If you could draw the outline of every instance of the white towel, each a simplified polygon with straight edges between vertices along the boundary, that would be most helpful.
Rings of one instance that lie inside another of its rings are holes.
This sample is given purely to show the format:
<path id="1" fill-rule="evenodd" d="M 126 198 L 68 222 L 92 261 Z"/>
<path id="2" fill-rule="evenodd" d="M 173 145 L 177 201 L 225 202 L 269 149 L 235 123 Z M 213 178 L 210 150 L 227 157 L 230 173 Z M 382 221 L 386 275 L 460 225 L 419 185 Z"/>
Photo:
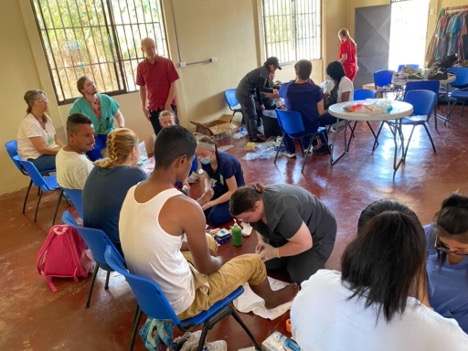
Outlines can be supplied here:
<path id="1" fill-rule="evenodd" d="M 292 301 L 285 303 L 274 308 L 270 309 L 265 308 L 265 301 L 259 296 L 253 292 L 248 284 L 244 284 L 244 293 L 240 296 L 233 302 L 235 307 L 239 312 L 243 313 L 247 313 L 252 312 L 257 315 L 265 319 L 273 320 L 284 314 L 285 312 L 289 310 L 292 304 Z M 288 283 L 281 281 L 268 277 L 271 288 L 275 291 L 285 287 Z"/>

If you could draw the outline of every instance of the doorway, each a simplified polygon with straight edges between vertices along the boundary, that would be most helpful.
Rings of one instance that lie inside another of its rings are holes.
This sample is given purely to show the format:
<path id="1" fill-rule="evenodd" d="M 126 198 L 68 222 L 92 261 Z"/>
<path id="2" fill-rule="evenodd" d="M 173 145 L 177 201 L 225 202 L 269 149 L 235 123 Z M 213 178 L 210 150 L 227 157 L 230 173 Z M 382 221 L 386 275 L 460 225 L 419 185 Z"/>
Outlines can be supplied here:
<path id="1" fill-rule="evenodd" d="M 392 70 L 396 70 L 400 64 L 418 64 L 420 68 L 424 66 L 424 60 L 425 54 L 427 29 L 429 10 L 429 0 L 411 0 L 391 3 L 390 37 L 389 50 L 389 59 L 388 68 Z"/>

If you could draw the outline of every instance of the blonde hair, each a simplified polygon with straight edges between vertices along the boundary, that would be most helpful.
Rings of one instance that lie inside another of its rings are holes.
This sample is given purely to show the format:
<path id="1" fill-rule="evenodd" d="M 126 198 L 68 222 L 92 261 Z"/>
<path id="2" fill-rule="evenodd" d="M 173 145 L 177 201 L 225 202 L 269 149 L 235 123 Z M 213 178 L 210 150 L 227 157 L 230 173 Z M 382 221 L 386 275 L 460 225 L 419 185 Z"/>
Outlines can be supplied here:
<path id="1" fill-rule="evenodd" d="M 158 116 L 159 121 L 162 121 L 162 118 L 166 116 L 171 116 L 174 121 L 175 121 L 175 115 L 172 111 L 166 110 L 164 110 L 160 112 L 159 117 Z"/>
<path id="2" fill-rule="evenodd" d="M 348 29 L 344 28 L 343 28 L 339 30 L 338 35 L 343 37 L 350 41 L 354 46 L 357 46 L 356 42 L 354 40 L 350 35 Z"/>
<path id="3" fill-rule="evenodd" d="M 95 164 L 105 169 L 111 168 L 125 163 L 128 158 L 134 147 L 138 147 L 138 138 L 134 132 L 130 129 L 126 128 L 118 128 L 113 130 L 108 134 L 106 146 L 107 146 L 107 157 L 103 159 L 96 161 Z"/>
<path id="4" fill-rule="evenodd" d="M 216 143 L 215 143 L 214 139 L 208 136 L 201 136 L 197 141 L 197 147 L 208 149 L 207 147 L 204 147 L 203 143 L 204 144 L 208 144 L 207 146 L 213 146 L 214 150 L 209 150 L 212 151 L 217 151 Z"/>

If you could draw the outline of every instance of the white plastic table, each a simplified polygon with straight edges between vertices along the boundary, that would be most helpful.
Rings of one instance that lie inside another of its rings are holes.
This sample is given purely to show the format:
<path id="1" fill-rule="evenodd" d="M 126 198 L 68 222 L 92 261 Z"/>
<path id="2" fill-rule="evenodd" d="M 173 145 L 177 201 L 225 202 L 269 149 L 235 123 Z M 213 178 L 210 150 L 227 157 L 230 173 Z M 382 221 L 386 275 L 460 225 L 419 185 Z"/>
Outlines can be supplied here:
<path id="1" fill-rule="evenodd" d="M 349 101 L 335 104 L 329 107 L 328 112 L 335 117 L 349 121 L 364 121 L 368 122 L 373 121 L 386 122 L 393 121 L 392 125 L 394 125 L 395 129 L 393 133 L 395 146 L 394 153 L 394 172 L 396 172 L 404 159 L 404 143 L 403 138 L 401 118 L 412 115 L 413 110 L 413 106 L 406 102 L 389 100 L 392 106 L 392 109 L 389 113 L 377 114 L 372 115 L 364 112 L 348 112 L 343 108 L 359 103 L 368 104 L 372 102 L 379 103 L 387 99 L 369 99 L 365 101 Z M 401 146 L 401 156 L 398 160 L 398 138 L 400 138 Z M 377 143 L 376 135 L 373 150 L 375 150 Z"/>

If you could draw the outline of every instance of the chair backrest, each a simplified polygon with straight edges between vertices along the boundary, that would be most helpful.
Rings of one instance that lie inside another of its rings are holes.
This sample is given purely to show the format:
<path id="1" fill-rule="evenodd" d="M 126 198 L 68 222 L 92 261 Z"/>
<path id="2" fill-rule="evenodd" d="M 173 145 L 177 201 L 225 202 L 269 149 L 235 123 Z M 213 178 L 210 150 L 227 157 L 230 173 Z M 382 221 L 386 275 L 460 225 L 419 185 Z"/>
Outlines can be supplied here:
<path id="1" fill-rule="evenodd" d="M 432 91 L 437 94 L 439 94 L 440 86 L 440 81 L 438 80 L 423 80 L 419 81 L 411 81 L 406 83 L 405 88 L 405 96 L 408 91 L 413 90 L 428 90 Z"/>
<path id="2" fill-rule="evenodd" d="M 67 197 L 71 202 L 75 208 L 78 212 L 81 218 L 83 218 L 82 194 L 82 189 L 69 189 L 63 188 L 63 190 Z"/>
<path id="3" fill-rule="evenodd" d="M 376 94 L 376 91 L 371 89 L 358 89 L 354 91 L 354 100 L 362 100 L 375 98 Z"/>
<path id="4" fill-rule="evenodd" d="M 236 97 L 236 89 L 227 89 L 224 94 L 229 108 L 233 111 L 235 107 L 236 107 L 240 104 L 239 103 Z"/>
<path id="5" fill-rule="evenodd" d="M 24 170 L 29 175 L 35 186 L 40 187 L 44 190 L 51 190 L 41 174 L 36 167 L 32 162 L 22 160 L 19 156 L 20 155 L 17 155 L 13 157 L 20 165 Z"/>
<path id="6" fill-rule="evenodd" d="M 180 321 L 168 301 L 164 294 L 156 283 L 147 279 L 139 277 L 131 273 L 126 269 L 122 258 L 114 247 L 108 246 L 105 251 L 105 258 L 108 266 L 125 277 L 131 288 L 135 296 L 139 306 L 148 317 L 159 319 L 171 319 L 176 325 L 180 325 Z"/>
<path id="7" fill-rule="evenodd" d="M 398 72 L 404 69 L 406 65 L 407 66 L 408 66 L 414 69 L 415 70 L 419 69 L 419 64 L 402 64 L 398 66 Z"/>
<path id="8" fill-rule="evenodd" d="M 381 70 L 374 72 L 374 83 L 376 87 L 383 87 L 391 84 L 392 83 L 392 79 L 394 72 L 393 70 Z"/>
<path id="9" fill-rule="evenodd" d="M 98 264 L 104 268 L 108 267 L 104 254 L 107 246 L 111 246 L 115 248 L 112 242 L 102 230 L 91 228 L 83 227 L 76 224 L 76 222 L 68 211 L 64 211 L 62 216 L 62 220 L 64 223 L 73 227 L 76 229 L 91 251 L 94 259 Z"/>
<path id="10" fill-rule="evenodd" d="M 456 88 L 460 88 L 465 87 L 468 83 L 468 67 L 453 67 L 448 69 L 448 72 L 456 74 L 456 78 L 454 82 L 449 83 L 449 85 Z"/>
<path id="11" fill-rule="evenodd" d="M 10 140 L 5 143 L 5 148 L 9 156 L 15 165 L 23 174 L 27 175 L 26 171 L 22 168 L 19 162 L 20 159 L 21 161 L 21 157 L 18 155 L 17 148 L 17 141 L 15 140 Z"/>
<path id="12" fill-rule="evenodd" d="M 435 92 L 428 90 L 409 90 L 406 95 L 404 101 L 410 103 L 413 107 L 413 115 L 422 116 L 429 116 L 432 112 L 438 96 Z"/>
<path id="13" fill-rule="evenodd" d="M 303 133 L 305 129 L 303 121 L 303 117 L 301 113 L 297 111 L 291 111 L 281 110 L 277 109 L 276 111 L 278 122 L 280 126 L 286 134 L 291 135 Z"/>

